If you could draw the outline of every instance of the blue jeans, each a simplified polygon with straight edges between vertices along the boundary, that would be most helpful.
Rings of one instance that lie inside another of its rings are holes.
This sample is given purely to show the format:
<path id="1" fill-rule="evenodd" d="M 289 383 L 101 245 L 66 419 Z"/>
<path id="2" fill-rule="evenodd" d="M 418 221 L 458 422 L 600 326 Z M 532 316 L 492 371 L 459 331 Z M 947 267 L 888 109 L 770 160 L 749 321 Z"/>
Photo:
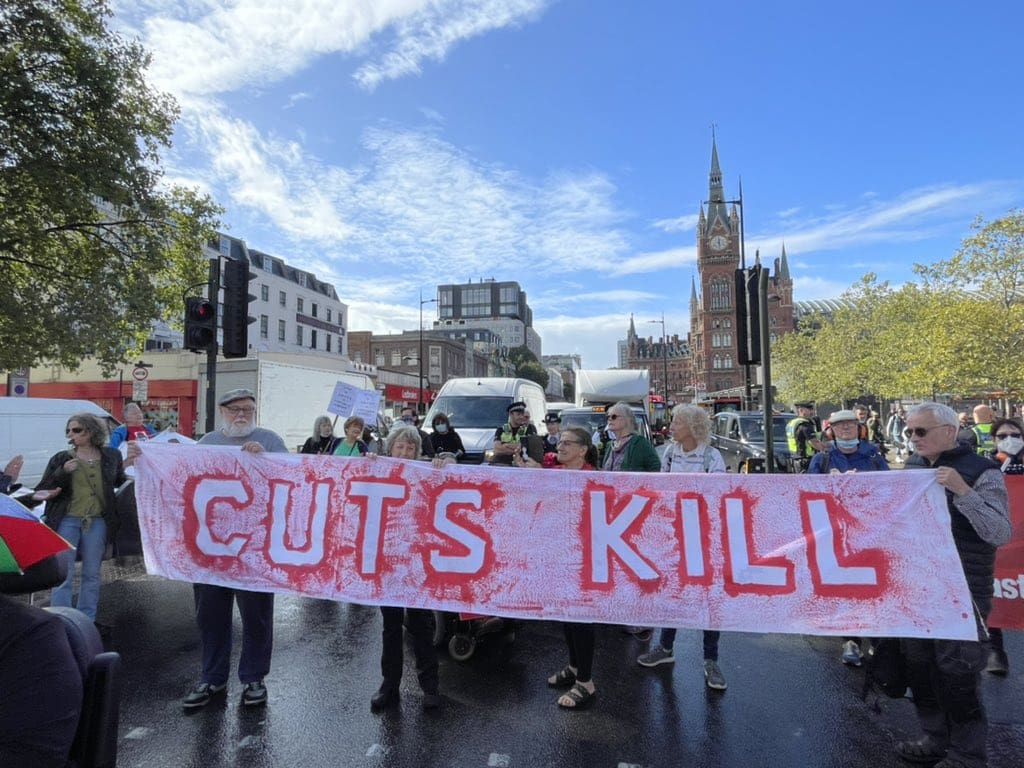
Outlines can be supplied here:
<path id="1" fill-rule="evenodd" d="M 67 577 L 63 583 L 51 591 L 51 605 L 56 606 L 72 607 L 73 586 L 75 571 L 76 550 L 81 555 L 82 563 L 80 588 L 76 608 L 85 614 L 91 620 L 95 621 L 101 582 L 101 567 L 107 541 L 107 527 L 103 518 L 92 518 L 87 530 L 82 530 L 83 518 L 65 516 L 60 523 L 56 532 L 77 549 L 69 550 L 59 555 L 67 566 Z"/>
<path id="2" fill-rule="evenodd" d="M 703 657 L 705 660 L 718 661 L 718 648 L 721 631 L 703 630 Z M 676 628 L 663 628 L 660 633 L 659 642 L 662 648 L 668 651 L 672 650 L 677 632 Z"/>

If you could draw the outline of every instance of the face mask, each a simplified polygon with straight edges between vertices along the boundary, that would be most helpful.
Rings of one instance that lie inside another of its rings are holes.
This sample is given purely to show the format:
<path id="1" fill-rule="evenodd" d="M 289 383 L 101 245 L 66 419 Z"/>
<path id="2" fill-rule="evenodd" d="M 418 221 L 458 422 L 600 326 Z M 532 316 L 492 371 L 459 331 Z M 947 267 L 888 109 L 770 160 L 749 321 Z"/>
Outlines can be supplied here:
<path id="1" fill-rule="evenodd" d="M 998 450 L 1010 456 L 1015 456 L 1024 449 L 1024 439 L 1017 437 L 1010 437 L 1000 440 L 997 444 Z"/>
<path id="2" fill-rule="evenodd" d="M 845 449 L 848 450 L 855 450 L 859 445 L 859 439 L 842 439 L 836 438 L 834 442 L 837 447 L 841 450 Z"/>
<path id="3" fill-rule="evenodd" d="M 413 424 L 415 420 L 414 417 L 410 416 L 402 416 L 401 421 L 407 424 Z"/>
<path id="4" fill-rule="evenodd" d="M 437 433 L 444 434 L 448 431 L 448 425 L 444 423 L 439 423 L 435 426 L 435 430 Z"/>

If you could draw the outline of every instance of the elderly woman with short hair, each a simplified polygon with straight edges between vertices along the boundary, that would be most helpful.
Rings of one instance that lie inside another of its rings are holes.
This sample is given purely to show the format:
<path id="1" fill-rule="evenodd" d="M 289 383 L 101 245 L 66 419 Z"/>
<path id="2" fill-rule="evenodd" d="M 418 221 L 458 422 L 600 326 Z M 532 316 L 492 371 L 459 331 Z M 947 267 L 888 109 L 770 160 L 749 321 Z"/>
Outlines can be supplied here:
<path id="1" fill-rule="evenodd" d="M 656 472 L 661 470 L 661 462 L 653 445 L 638 432 L 638 423 L 630 405 L 621 401 L 610 407 L 608 414 L 607 429 L 615 435 L 614 440 L 609 442 L 601 468 L 608 471 L 641 471 Z"/>
<path id="2" fill-rule="evenodd" d="M 425 609 L 380 606 L 383 619 L 381 669 L 383 681 L 378 690 L 371 698 L 371 710 L 376 712 L 397 705 L 399 701 L 399 690 L 404 664 L 403 639 L 403 623 L 412 638 L 418 679 L 423 695 L 423 709 L 435 709 L 443 703 L 439 692 L 438 657 L 433 643 L 434 621 L 433 612 Z M 390 431 L 385 441 L 385 455 L 392 458 L 412 460 L 419 459 L 422 448 L 419 430 L 413 424 L 400 424 Z M 435 460 L 436 467 L 445 460 Z"/>
<path id="3" fill-rule="evenodd" d="M 365 423 L 361 417 L 353 415 L 346 419 L 343 426 L 344 438 L 338 442 L 334 450 L 334 456 L 345 456 L 349 457 L 366 455 L 368 451 L 367 445 L 362 439 Z"/>

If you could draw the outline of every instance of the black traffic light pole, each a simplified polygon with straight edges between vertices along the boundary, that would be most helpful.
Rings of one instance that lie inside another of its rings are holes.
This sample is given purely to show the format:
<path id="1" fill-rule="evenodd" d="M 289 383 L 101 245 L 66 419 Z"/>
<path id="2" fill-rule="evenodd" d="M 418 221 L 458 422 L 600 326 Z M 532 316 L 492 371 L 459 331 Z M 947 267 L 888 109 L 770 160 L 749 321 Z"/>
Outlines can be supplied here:
<path id="1" fill-rule="evenodd" d="M 207 347 L 207 385 L 205 403 L 205 432 L 211 432 L 215 429 L 216 415 L 216 372 L 218 349 L 216 334 L 214 334 L 213 342 Z M 216 307 L 218 302 L 220 283 L 220 256 L 209 261 L 208 300 Z"/>

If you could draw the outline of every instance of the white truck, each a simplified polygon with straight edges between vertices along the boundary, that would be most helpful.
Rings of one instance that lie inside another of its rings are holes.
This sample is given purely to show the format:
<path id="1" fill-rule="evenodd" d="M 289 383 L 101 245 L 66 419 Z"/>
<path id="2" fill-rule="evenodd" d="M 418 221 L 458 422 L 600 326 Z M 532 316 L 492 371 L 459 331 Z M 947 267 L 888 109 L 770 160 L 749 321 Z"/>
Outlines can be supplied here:
<path id="1" fill-rule="evenodd" d="M 313 367 L 306 356 L 299 364 L 289 355 L 262 355 L 261 357 L 235 360 L 219 360 L 216 373 L 216 391 L 218 395 L 233 389 L 244 388 L 252 390 L 257 398 L 257 424 L 279 434 L 291 451 L 297 451 L 312 433 L 314 421 L 318 416 L 329 415 L 328 409 L 336 384 L 340 381 L 365 390 L 375 390 L 375 383 L 368 375 L 344 370 L 340 360 L 337 368 L 331 367 L 331 361 L 325 359 L 322 367 Z M 207 385 L 205 366 L 201 366 L 198 397 L 199 424 L 205 428 L 205 400 Z M 339 435 L 342 417 L 336 430 Z"/>

